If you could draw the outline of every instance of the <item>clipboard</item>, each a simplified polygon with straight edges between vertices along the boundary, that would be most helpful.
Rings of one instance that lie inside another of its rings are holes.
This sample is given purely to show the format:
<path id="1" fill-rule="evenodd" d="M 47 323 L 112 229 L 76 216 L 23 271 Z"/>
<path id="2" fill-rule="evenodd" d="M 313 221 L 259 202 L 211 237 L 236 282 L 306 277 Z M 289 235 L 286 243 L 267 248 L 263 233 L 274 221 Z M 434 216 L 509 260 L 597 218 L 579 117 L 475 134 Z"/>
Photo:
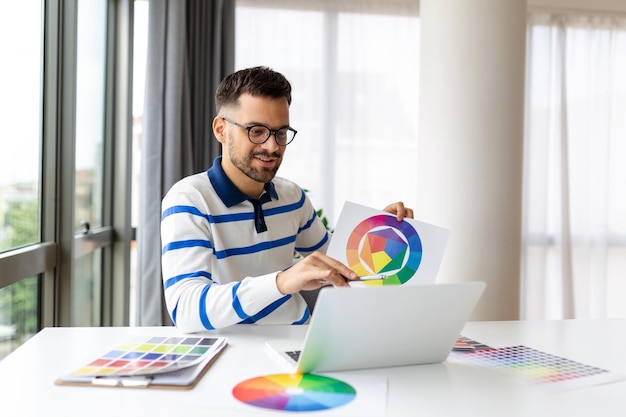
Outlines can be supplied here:
<path id="1" fill-rule="evenodd" d="M 110 350 L 81 367 L 55 380 L 55 385 L 102 387 L 174 389 L 192 389 L 228 344 L 226 338 L 220 337 L 216 338 L 192 336 L 174 337 L 165 337 L 155 336 L 135 338 Z"/>

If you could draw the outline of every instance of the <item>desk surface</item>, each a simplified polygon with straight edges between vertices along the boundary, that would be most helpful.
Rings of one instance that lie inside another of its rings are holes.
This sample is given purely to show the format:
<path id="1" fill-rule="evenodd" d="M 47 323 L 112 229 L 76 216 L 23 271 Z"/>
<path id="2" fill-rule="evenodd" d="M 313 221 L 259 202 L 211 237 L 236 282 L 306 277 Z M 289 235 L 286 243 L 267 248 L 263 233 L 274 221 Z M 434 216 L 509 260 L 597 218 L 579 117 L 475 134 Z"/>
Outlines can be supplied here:
<path id="1" fill-rule="evenodd" d="M 186 391 L 168 390 L 58 386 L 53 383 L 58 377 L 80 367 L 107 350 L 138 335 L 177 335 L 174 327 L 62 328 L 46 328 L 0 362 L 0 409 L 3 415 L 20 416 L 136 416 L 217 415 L 221 416 L 292 415 L 285 412 L 260 409 L 232 400 L 231 390 L 236 382 L 253 377 L 287 371 L 263 346 L 268 339 L 303 339 L 307 326 L 250 326 L 235 327 L 205 334 L 227 336 L 229 345 L 194 389 Z M 549 392 L 526 386 L 494 372 L 450 359 L 440 364 L 354 371 L 346 375 L 384 379 L 387 387 L 384 414 L 388 416 L 542 416 L 565 415 L 569 417 L 596 415 L 607 416 L 623 416 L 626 409 L 626 380 L 565 391 Z M 626 362 L 622 353 L 626 342 L 626 320 L 574 320 L 570 321 L 470 322 L 464 327 L 463 335 L 494 347 L 523 345 L 566 358 L 626 375 Z M 346 415 L 339 407 L 333 410 L 303 413 L 307 415 Z"/>

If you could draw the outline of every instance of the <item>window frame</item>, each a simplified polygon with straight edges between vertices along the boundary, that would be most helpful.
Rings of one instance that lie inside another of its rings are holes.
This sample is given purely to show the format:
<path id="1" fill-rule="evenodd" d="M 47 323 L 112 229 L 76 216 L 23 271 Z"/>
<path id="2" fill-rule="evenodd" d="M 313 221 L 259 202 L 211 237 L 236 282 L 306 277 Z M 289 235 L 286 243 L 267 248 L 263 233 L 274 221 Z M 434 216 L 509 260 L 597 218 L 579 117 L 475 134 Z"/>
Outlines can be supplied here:
<path id="1" fill-rule="evenodd" d="M 104 148 L 103 226 L 91 230 L 86 234 L 76 233 L 74 217 L 74 186 L 76 51 L 77 10 L 79 0 L 43 0 L 42 20 L 41 125 L 40 145 L 41 149 L 40 205 L 39 209 L 40 233 L 39 242 L 0 253 L 0 289 L 34 276 L 39 276 L 39 293 L 38 330 L 45 327 L 71 325 L 71 300 L 74 262 L 79 257 L 101 250 L 103 259 L 102 275 L 101 326 L 128 325 L 130 269 L 130 246 L 133 235 L 130 219 L 132 146 L 132 116 L 130 112 L 132 100 L 132 44 L 133 0 L 107 0 L 106 66 Z"/>

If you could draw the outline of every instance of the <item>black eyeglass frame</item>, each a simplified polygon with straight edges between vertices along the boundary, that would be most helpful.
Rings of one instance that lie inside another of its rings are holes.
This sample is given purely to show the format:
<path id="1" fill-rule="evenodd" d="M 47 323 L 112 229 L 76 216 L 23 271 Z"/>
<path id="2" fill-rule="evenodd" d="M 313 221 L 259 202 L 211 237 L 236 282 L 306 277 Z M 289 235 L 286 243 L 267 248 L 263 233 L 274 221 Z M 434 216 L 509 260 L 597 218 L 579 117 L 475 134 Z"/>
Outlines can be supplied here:
<path id="1" fill-rule="evenodd" d="M 226 117 L 219 116 L 224 120 L 232 124 L 242 128 L 247 131 L 249 141 L 254 144 L 262 144 L 266 142 L 273 135 L 276 142 L 278 146 L 286 146 L 292 142 L 295 138 L 297 131 L 289 126 L 278 129 L 271 129 L 266 126 L 261 124 L 257 124 L 250 126 L 246 126 L 236 122 Z M 267 129 L 268 133 L 265 139 L 259 142 L 253 140 L 250 136 L 250 131 L 256 127 L 262 127 Z M 286 129 L 293 132 L 293 136 L 287 143 L 283 144 L 279 143 L 277 137 L 277 133 L 284 129 Z"/>

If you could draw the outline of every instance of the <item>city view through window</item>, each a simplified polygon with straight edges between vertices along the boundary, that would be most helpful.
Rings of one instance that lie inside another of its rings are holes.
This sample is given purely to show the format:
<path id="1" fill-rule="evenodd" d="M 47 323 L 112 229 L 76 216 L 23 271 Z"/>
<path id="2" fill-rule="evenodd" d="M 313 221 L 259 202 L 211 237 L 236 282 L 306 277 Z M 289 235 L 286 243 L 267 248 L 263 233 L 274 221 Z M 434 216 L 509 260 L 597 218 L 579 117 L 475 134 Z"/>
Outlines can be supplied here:
<path id="1" fill-rule="evenodd" d="M 0 69 L 0 123 L 2 127 L 2 151 L 0 155 L 0 253 L 40 241 L 39 225 L 41 154 L 41 72 L 42 34 L 41 25 L 42 1 L 0 2 L 0 53 L 5 57 L 10 57 L 10 62 L 5 62 Z M 31 277 L 0 289 L 0 358 L 37 331 L 38 277 Z M 13 42 L 18 37 L 21 42 Z"/>

